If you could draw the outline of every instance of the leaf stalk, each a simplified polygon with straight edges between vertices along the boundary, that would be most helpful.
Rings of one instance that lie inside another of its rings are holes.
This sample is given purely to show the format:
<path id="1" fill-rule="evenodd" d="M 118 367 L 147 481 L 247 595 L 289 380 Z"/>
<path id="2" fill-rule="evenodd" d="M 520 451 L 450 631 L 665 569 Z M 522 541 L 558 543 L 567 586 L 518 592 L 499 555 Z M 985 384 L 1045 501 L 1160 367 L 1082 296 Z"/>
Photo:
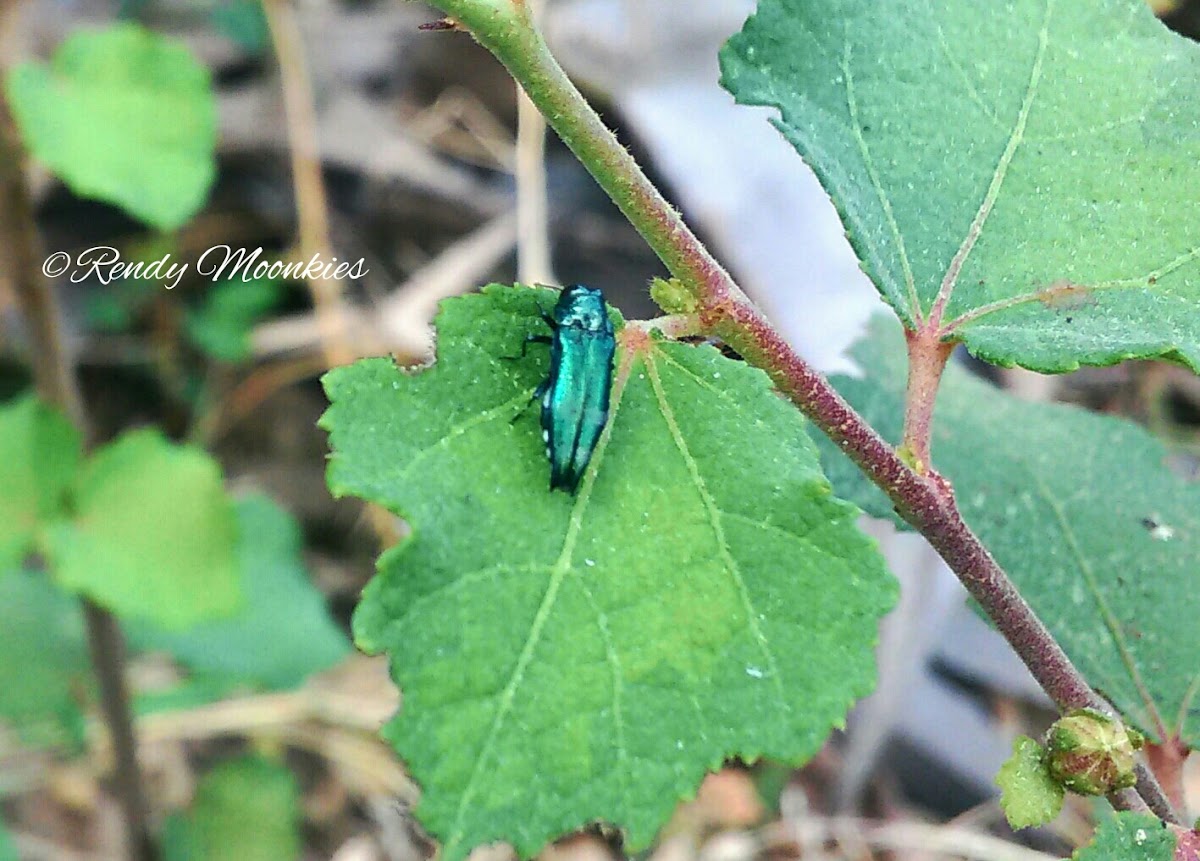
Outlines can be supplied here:
<path id="1" fill-rule="evenodd" d="M 936 397 L 942 374 L 955 346 L 954 341 L 941 341 L 934 327 L 924 326 L 915 330 L 905 330 L 908 355 L 908 371 L 905 413 L 902 440 L 897 452 L 916 473 L 927 475 L 932 465 L 931 450 L 932 424 Z"/>

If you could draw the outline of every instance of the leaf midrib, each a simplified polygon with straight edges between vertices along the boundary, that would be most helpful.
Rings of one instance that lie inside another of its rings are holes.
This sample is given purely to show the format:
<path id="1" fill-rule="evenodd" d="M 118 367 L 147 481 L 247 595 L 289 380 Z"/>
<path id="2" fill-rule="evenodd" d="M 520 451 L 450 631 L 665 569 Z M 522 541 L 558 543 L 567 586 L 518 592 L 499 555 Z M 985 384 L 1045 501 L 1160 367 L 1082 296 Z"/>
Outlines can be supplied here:
<path id="1" fill-rule="evenodd" d="M 1042 24 L 1038 36 L 1038 47 L 1015 123 L 1005 148 L 995 168 L 983 200 L 956 253 L 944 274 L 941 286 L 930 311 L 929 321 L 936 328 L 941 326 L 943 314 L 950 300 L 962 270 L 979 238 L 1000 194 L 1010 166 L 1024 138 L 1024 133 L 1037 93 L 1049 40 L 1049 26 L 1055 0 L 1045 0 Z"/>
<path id="2" fill-rule="evenodd" d="M 762 629 L 747 586 L 736 560 L 730 551 L 721 522 L 720 512 L 701 475 L 697 464 L 688 447 L 667 401 L 653 354 L 646 354 L 647 373 L 661 414 L 666 422 L 674 443 L 685 463 L 690 477 L 703 505 L 716 541 L 719 554 L 737 589 L 750 630 L 768 665 L 781 715 L 785 719 L 790 716 L 791 708 L 785 695 L 778 662 Z"/>
<path id="3" fill-rule="evenodd" d="M 622 352 L 621 364 L 613 384 L 609 419 L 600 437 L 572 509 L 561 552 L 550 573 L 550 578 L 527 637 L 508 682 L 501 695 L 492 724 L 476 759 L 474 768 L 463 790 L 443 852 L 445 857 L 452 857 L 463 838 L 463 823 L 466 813 L 478 790 L 484 767 L 490 758 L 497 739 L 540 640 L 542 632 L 553 611 L 559 590 L 571 568 L 571 560 L 598 471 L 603 461 L 632 367 L 633 351 Z M 619 701 L 614 697 L 614 717 L 619 720 Z"/>
<path id="4" fill-rule="evenodd" d="M 1122 663 L 1147 711 L 1145 717 L 1146 725 L 1158 731 L 1165 742 L 1167 732 L 1157 705 L 1145 684 L 1136 661 L 1120 627 L 1120 621 L 1110 607 L 1101 590 L 1090 562 L 1082 551 L 1071 525 L 1060 505 L 1040 475 L 1026 466 L 1025 471 L 1029 480 L 1052 511 L 1078 571 L 1100 612 L 1105 628 Z"/>

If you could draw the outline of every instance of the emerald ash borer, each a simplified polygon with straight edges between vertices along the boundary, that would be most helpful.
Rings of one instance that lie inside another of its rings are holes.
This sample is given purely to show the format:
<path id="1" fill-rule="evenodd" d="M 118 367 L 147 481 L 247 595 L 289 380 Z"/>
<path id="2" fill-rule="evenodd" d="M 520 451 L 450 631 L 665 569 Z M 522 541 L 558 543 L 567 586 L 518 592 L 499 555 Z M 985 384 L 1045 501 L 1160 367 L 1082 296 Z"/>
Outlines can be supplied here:
<path id="1" fill-rule="evenodd" d="M 540 399 L 541 408 L 540 419 L 550 467 L 550 490 L 560 489 L 574 495 L 591 458 L 608 418 L 615 346 L 614 330 L 602 291 L 581 285 L 574 285 L 563 289 L 552 313 L 542 315 L 553 332 L 552 336 L 527 335 L 526 342 L 550 343 L 551 349 L 549 376 L 535 390 L 534 399 Z"/>

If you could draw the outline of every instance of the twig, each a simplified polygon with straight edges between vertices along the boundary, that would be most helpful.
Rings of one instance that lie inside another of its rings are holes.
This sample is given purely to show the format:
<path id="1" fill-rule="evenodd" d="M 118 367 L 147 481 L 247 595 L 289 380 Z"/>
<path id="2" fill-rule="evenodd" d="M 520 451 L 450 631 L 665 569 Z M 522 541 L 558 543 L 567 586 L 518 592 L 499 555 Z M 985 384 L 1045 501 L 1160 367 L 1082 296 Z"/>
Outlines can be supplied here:
<path id="1" fill-rule="evenodd" d="M 349 315 L 350 327 L 357 353 L 367 355 L 392 350 L 404 356 L 419 357 L 429 351 L 431 341 L 428 323 L 440 299 L 468 291 L 510 253 L 516 240 L 516 218 L 510 211 L 493 218 L 446 248 L 380 301 L 370 313 L 354 312 Z M 256 356 L 261 357 L 309 347 L 317 338 L 317 324 L 313 314 L 302 314 L 261 323 L 252 333 L 252 346 Z"/>
<path id="2" fill-rule="evenodd" d="M 148 807 L 136 755 L 137 743 L 133 728 L 129 693 L 124 674 L 125 660 L 125 643 L 116 617 L 110 611 L 84 597 L 83 606 L 91 657 L 99 682 L 102 712 L 110 733 L 115 754 L 117 790 L 127 827 L 127 838 L 130 857 L 139 861 L 155 861 L 160 855 L 149 829 Z"/>
<path id="3" fill-rule="evenodd" d="M 968 589 L 1054 702 L 1063 710 L 1088 707 L 1109 711 L 982 543 L 962 519 L 950 483 L 930 467 L 921 473 L 914 469 L 841 396 L 824 377 L 807 364 L 776 331 L 683 222 L 678 212 L 665 200 L 562 71 L 529 16 L 524 3 L 517 0 L 436 0 L 435 4 L 465 28 L 509 69 L 550 123 L 682 285 L 696 298 L 701 329 L 724 340 L 751 363 L 767 371 L 777 386 L 891 498 L 899 514 L 925 536 Z M 1111 797 L 1114 804 L 1125 809 L 1147 811 L 1147 801 L 1162 819 L 1179 822 L 1151 775 L 1143 770 L 1146 779 L 1138 784 L 1142 797 L 1130 791 Z"/>
<path id="4" fill-rule="evenodd" d="M 518 220 L 517 265 L 517 280 L 523 284 L 554 283 L 549 231 L 545 157 L 546 123 L 542 115 L 522 88 L 517 85 L 518 123 L 516 150 L 516 195 Z M 527 0 L 532 18 L 536 23 L 540 18 L 542 0 Z"/>
<path id="5" fill-rule="evenodd" d="M 86 443 L 89 436 L 81 398 L 62 335 L 61 318 L 54 294 L 39 265 L 37 232 L 23 170 L 23 148 L 6 102 L 0 97 L 0 203 L 0 259 L 10 260 L 12 287 L 28 324 L 35 384 L 42 399 L 61 410 L 78 429 Z M 82 600 L 93 666 L 99 682 L 102 710 L 113 739 L 116 764 L 116 787 L 127 831 L 129 857 L 135 861 L 154 861 L 158 856 L 149 828 L 147 806 L 137 759 L 124 667 L 124 641 L 115 616 L 85 596 Z"/>
<path id="6" fill-rule="evenodd" d="M 332 763 L 354 788 L 366 794 L 381 794 L 411 802 L 416 801 L 417 789 L 377 735 L 379 727 L 397 708 L 396 698 L 386 694 L 365 699 L 359 692 L 346 692 L 312 680 L 301 689 L 288 693 L 259 694 L 212 703 L 186 710 L 148 714 L 138 719 L 138 735 L 148 749 L 167 743 L 201 741 L 228 735 L 273 738 L 313 751 Z"/>
<path id="7" fill-rule="evenodd" d="M 807 818 L 800 822 L 790 821 L 783 824 L 797 842 L 811 843 L 842 840 L 846 834 L 851 834 L 874 848 L 895 851 L 923 851 L 956 858 L 976 859 L 976 861 L 1052 861 L 1056 857 L 1006 841 L 991 835 L 951 825 L 939 825 L 920 822 L 902 822 L 878 823 L 863 819 L 849 817 Z"/>
<path id="8" fill-rule="evenodd" d="M 332 258 L 328 219 L 328 207 L 319 154 L 317 127 L 312 88 L 304 55 L 302 35 L 289 0 L 264 0 L 263 5 L 279 66 L 291 160 L 293 184 L 299 229 L 299 253 L 306 261 L 318 256 L 327 262 Z M 348 363 L 355 358 L 349 344 L 347 325 L 341 299 L 341 286 L 338 279 L 318 277 L 307 280 L 321 335 L 324 353 L 331 367 Z"/>
<path id="9" fill-rule="evenodd" d="M 12 836 L 19 853 L 19 857 L 28 861 L 87 861 L 94 861 L 94 855 L 74 850 L 58 842 L 37 835 L 20 832 L 15 832 Z"/>
<path id="10" fill-rule="evenodd" d="M 43 399 L 61 409 L 77 428 L 84 430 L 83 407 L 71 370 L 71 361 L 67 355 L 54 296 L 42 273 L 38 250 L 40 246 L 32 213 L 32 205 L 23 173 L 23 150 L 6 102 L 0 96 L 0 259 L 7 261 L 6 271 L 12 291 L 23 311 L 29 330 L 30 349 L 29 358 L 35 383 Z"/>
<path id="11" fill-rule="evenodd" d="M 332 256 L 328 222 L 328 208 L 320 160 L 313 92 L 303 51 L 303 39 L 290 0 L 262 0 L 280 70 L 298 222 L 300 254 L 306 260 L 317 258 L 331 264 Z M 348 317 L 342 299 L 342 286 L 336 278 L 317 276 L 307 281 L 319 328 L 324 357 L 330 367 L 351 363 L 356 357 L 349 338 Z M 366 505 L 365 513 L 381 546 L 389 546 L 397 540 L 393 517 L 379 506 Z"/>

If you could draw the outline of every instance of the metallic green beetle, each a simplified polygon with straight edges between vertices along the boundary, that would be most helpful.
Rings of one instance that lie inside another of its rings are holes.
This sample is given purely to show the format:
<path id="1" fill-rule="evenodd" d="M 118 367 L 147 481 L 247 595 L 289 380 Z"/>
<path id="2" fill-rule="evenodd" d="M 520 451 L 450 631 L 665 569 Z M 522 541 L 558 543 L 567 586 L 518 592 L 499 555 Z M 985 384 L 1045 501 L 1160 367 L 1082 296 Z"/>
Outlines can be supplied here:
<path id="1" fill-rule="evenodd" d="M 550 466 L 550 490 L 560 489 L 574 495 L 608 419 L 616 337 L 601 290 L 576 284 L 563 290 L 551 315 L 542 315 L 553 331 L 553 336 L 527 336 L 527 342 L 542 342 L 551 344 L 550 376 L 535 390 L 534 398 L 541 400 L 541 424 Z"/>

